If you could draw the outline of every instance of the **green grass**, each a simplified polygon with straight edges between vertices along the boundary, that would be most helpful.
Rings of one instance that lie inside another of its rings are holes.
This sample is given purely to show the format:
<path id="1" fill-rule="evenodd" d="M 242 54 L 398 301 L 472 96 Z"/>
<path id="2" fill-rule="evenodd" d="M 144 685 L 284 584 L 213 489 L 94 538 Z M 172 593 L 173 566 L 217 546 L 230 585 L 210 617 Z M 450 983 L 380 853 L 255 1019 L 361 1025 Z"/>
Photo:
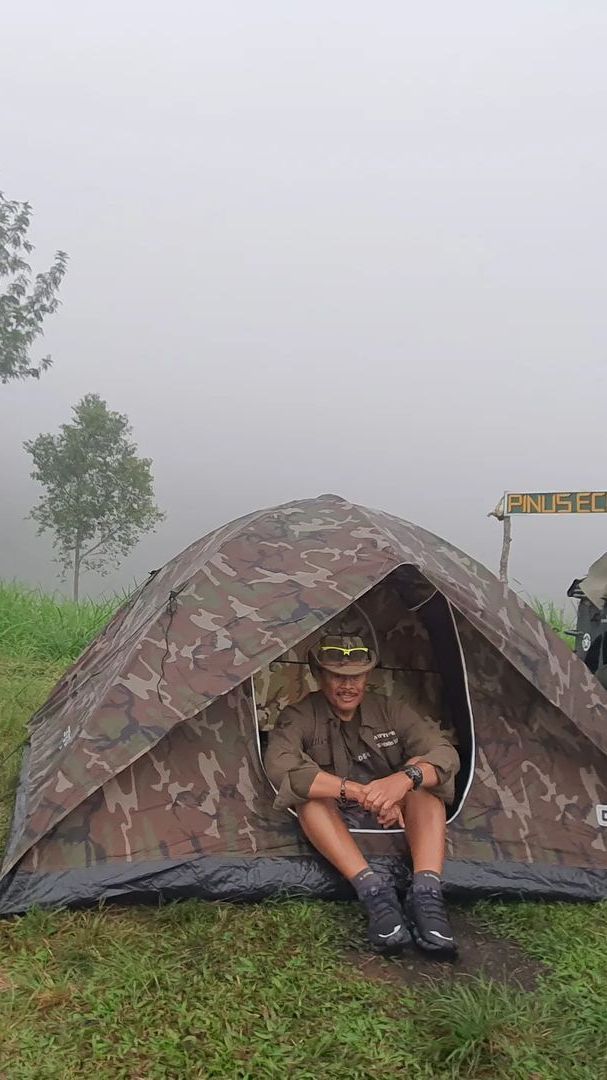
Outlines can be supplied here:
<path id="1" fill-rule="evenodd" d="M 476 979 L 411 988 L 369 976 L 352 957 L 365 954 L 363 921 L 356 905 L 296 901 L 238 906 L 190 901 L 163 907 L 102 908 L 84 912 L 32 912 L 21 918 L 0 921 L 0 1079 L 15 1080 L 284 1080 L 384 1080 L 396 1076 L 414 1080 L 607 1080 L 607 905 L 481 903 L 474 907 L 476 918 L 501 937 L 514 939 L 549 968 L 533 993 Z M 19 657 L 12 637 L 12 652 L 0 660 L 0 757 L 22 737 L 28 717 L 73 656 L 74 637 L 64 658 L 44 656 L 38 626 L 31 626 L 32 646 Z M 3 783 L 14 784 L 17 755 L 1 770 Z"/>
<path id="2" fill-rule="evenodd" d="M 99 601 L 87 601 L 77 604 L 58 596 L 46 594 L 39 590 L 29 590 L 16 583 L 0 583 L 0 650 L 5 656 L 66 663 L 78 657 L 86 645 L 99 632 L 123 598 L 116 597 Z"/>
<path id="3" fill-rule="evenodd" d="M 0 655 L 0 763 L 0 818 L 0 851 L 2 850 L 12 811 L 12 796 L 16 786 L 21 756 L 17 749 L 25 736 L 26 721 L 44 701 L 50 689 L 60 676 L 66 663 L 24 659 Z"/>
<path id="4" fill-rule="evenodd" d="M 552 601 L 543 601 L 535 596 L 529 600 L 530 605 L 540 619 L 547 623 L 556 634 L 560 637 L 573 649 L 575 644 L 575 638 L 566 632 L 575 628 L 575 614 L 563 606 L 558 606 Z"/>
<path id="5" fill-rule="evenodd" d="M 531 994 L 478 980 L 414 990 L 367 977 L 344 956 L 346 946 L 364 949 L 362 919 L 354 906 L 309 902 L 236 906 L 191 901 L 158 909 L 103 909 L 84 913 L 32 913 L 0 924 L 0 988 L 3 1021 L 0 1033 L 0 1066 L 12 1080 L 108 1078 L 164 1080 L 180 1077 L 252 1080 L 287 1076 L 307 1080 L 363 1080 L 396 1076 L 441 1080 L 470 1077 L 480 1080 L 600 1080 L 607 1075 L 607 1035 L 604 982 L 607 912 L 604 907 L 481 905 L 478 916 L 522 941 L 554 969 Z"/>

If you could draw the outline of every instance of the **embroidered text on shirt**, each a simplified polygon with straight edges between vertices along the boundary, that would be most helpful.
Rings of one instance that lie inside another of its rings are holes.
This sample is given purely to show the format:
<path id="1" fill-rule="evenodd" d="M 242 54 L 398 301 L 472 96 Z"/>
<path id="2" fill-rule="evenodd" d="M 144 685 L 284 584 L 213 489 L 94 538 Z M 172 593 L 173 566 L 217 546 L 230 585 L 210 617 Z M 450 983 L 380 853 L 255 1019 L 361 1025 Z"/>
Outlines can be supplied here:
<path id="1" fill-rule="evenodd" d="M 391 730 L 374 732 L 374 739 L 378 744 L 378 748 L 387 748 L 398 745 L 398 739 L 394 729 L 389 729 Z"/>

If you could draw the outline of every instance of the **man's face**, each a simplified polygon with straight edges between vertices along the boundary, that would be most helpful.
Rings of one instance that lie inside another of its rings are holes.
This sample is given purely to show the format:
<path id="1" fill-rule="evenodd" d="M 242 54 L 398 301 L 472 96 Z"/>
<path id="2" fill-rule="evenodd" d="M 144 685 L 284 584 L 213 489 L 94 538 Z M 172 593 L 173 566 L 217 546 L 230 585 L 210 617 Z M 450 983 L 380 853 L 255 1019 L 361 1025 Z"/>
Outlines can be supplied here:
<path id="1" fill-rule="evenodd" d="M 368 679 L 368 673 L 358 675 L 336 674 L 321 669 L 318 681 L 321 690 L 334 710 L 340 714 L 354 713 L 363 699 Z"/>

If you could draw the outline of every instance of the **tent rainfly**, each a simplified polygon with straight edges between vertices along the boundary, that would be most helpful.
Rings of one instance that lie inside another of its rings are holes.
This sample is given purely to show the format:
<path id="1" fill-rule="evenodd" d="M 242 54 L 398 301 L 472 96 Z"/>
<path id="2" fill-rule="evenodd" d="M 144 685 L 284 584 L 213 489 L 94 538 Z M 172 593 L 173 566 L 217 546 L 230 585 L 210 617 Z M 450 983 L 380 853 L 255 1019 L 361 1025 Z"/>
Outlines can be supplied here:
<path id="1" fill-rule="evenodd" d="M 347 896 L 349 887 L 303 839 L 292 813 L 274 809 L 275 794 L 263 768 L 263 743 L 280 709 L 302 697 L 314 685 L 305 661 L 309 646 L 327 629 L 344 629 L 372 636 L 381 657 L 369 693 L 405 695 L 434 720 L 455 730 L 462 762 L 449 828 L 445 884 L 452 894 L 588 899 L 607 898 L 607 694 L 583 664 L 515 594 L 478 563 L 434 534 L 389 515 L 328 495 L 250 514 L 196 542 L 150 577 L 71 668 L 30 723 L 10 835 L 0 876 L 0 914 L 20 913 L 33 905 L 82 905 L 110 898 L 151 899 L 184 897 L 251 900 L 285 893 L 330 897 Z M 407 881 L 406 843 L 402 831 L 377 829 L 358 837 L 372 864 L 390 865 Z"/>

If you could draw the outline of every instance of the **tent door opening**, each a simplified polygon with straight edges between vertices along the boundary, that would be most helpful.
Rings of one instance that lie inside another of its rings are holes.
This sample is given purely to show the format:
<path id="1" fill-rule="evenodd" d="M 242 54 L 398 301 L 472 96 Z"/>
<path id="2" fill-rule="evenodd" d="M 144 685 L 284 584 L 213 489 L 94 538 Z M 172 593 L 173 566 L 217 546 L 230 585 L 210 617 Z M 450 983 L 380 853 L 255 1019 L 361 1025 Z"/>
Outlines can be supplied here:
<path id="1" fill-rule="evenodd" d="M 368 639 L 371 632 L 380 657 L 380 663 L 370 677 L 368 693 L 402 697 L 455 735 L 461 763 L 456 781 L 454 802 L 448 809 L 448 822 L 453 821 L 460 812 L 473 780 L 475 749 L 474 725 L 464 655 L 459 636 L 455 612 L 447 600 L 413 566 L 403 566 L 391 574 L 343 612 L 257 674 L 250 681 L 257 750 L 261 768 L 269 786 L 275 791 L 265 771 L 263 757 L 269 734 L 280 712 L 287 706 L 298 702 L 317 687 L 307 663 L 308 650 L 326 632 L 357 632 Z M 351 832 L 400 833 L 401 829 L 384 829 L 378 825 L 376 829 L 349 828 Z"/>

